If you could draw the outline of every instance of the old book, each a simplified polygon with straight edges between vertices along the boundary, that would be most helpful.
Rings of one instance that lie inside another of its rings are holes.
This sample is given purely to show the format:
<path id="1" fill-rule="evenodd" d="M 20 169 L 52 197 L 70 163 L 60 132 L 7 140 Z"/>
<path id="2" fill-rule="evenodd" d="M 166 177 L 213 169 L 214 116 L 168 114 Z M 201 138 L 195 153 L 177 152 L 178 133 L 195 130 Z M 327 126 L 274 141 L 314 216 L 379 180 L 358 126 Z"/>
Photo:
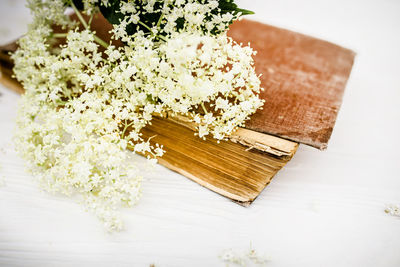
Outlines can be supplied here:
<path id="1" fill-rule="evenodd" d="M 352 51 L 322 40 L 317 39 L 290 31 L 248 20 L 244 20 L 233 24 L 229 32 L 230 36 L 235 40 L 246 44 L 250 42 L 252 47 L 258 52 L 255 58 L 256 71 L 262 74 L 262 84 L 265 89 L 261 96 L 266 102 L 263 110 L 259 110 L 245 126 L 249 129 L 275 135 L 322 149 L 326 148 L 332 132 L 341 103 L 345 87 L 353 65 L 355 55 Z"/>
<path id="2" fill-rule="evenodd" d="M 322 149 L 326 147 L 337 116 L 346 82 L 350 73 L 354 58 L 354 53 L 336 45 L 289 31 L 247 20 L 241 20 L 232 25 L 229 34 L 237 41 L 243 43 L 251 42 L 252 47 L 259 52 L 255 58 L 256 70 L 263 74 L 262 83 L 265 90 L 261 96 L 267 101 L 263 110 L 256 113 L 246 125 L 231 136 L 230 140 L 218 143 L 211 138 L 202 140 L 194 135 L 193 126 L 183 117 L 155 118 L 152 124 L 143 129 L 144 137 L 153 137 L 152 141 L 165 145 L 166 154 L 158 161 L 163 165 L 214 191 L 243 205 L 248 205 L 256 198 L 279 170 L 292 158 L 298 147 L 298 142 L 307 144 Z M 12 63 L 7 53 L 16 48 L 15 43 L 1 48 L 0 59 L 2 74 L 0 81 L 18 92 L 23 92 L 22 88 L 11 76 Z M 94 23 L 95 27 L 102 27 L 103 34 L 106 23 L 101 16 Z"/>

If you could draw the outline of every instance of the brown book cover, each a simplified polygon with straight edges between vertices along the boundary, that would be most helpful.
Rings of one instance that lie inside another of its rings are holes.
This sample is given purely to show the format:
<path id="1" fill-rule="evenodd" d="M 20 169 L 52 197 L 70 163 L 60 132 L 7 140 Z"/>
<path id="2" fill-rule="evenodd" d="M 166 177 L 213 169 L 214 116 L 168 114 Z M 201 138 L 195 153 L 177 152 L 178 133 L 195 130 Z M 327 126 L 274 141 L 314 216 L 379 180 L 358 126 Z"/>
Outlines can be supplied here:
<path id="1" fill-rule="evenodd" d="M 261 98 L 266 100 L 264 108 L 253 115 L 250 121 L 246 124 L 246 128 L 257 131 L 275 135 L 322 149 L 326 148 L 332 132 L 341 103 L 345 87 L 353 65 L 355 53 L 349 50 L 328 42 L 290 31 L 248 20 L 238 21 L 232 25 L 229 34 L 233 39 L 240 43 L 246 44 L 250 42 L 252 48 L 258 52 L 255 58 L 256 71 L 261 74 L 262 85 L 265 89 L 261 94 Z"/>

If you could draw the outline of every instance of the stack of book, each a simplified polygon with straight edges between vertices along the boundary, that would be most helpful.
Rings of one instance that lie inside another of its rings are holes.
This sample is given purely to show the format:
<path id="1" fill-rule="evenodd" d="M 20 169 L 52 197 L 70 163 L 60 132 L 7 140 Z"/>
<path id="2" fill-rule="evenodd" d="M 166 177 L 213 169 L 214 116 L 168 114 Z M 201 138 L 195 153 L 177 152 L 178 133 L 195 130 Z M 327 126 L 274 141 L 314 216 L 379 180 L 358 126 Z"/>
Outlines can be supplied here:
<path id="1" fill-rule="evenodd" d="M 236 42 L 245 44 L 250 43 L 252 48 L 258 52 L 254 57 L 256 70 L 261 76 L 262 86 L 265 90 L 259 96 L 265 100 L 265 106 L 251 117 L 244 128 L 240 128 L 226 141 L 218 142 L 210 137 L 204 140 L 194 136 L 194 126 L 185 117 L 173 116 L 156 117 L 142 132 L 144 137 L 163 145 L 166 153 L 158 162 L 166 167 L 183 175 L 205 187 L 233 200 L 241 205 L 248 205 L 252 203 L 281 168 L 285 166 L 293 157 L 300 143 L 322 149 L 326 148 L 334 126 L 341 103 L 345 87 L 353 65 L 355 54 L 351 51 L 328 42 L 283 29 L 248 20 L 236 21 L 230 28 L 229 34 Z M 19 93 L 23 93 L 23 88 L 12 76 L 13 63 L 8 54 L 18 48 L 16 42 L 0 47 L 0 67 L 1 71 L 0 82 Z M 98 29 L 97 34 L 107 34 L 108 23 L 99 15 L 91 25 Z"/>

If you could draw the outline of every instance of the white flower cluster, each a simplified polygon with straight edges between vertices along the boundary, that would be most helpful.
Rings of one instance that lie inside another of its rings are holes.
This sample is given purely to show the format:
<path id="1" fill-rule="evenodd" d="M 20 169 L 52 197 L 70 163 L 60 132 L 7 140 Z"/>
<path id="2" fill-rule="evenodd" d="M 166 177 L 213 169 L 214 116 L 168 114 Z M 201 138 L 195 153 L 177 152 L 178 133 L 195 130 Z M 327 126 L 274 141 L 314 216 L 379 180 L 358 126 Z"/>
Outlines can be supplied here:
<path id="1" fill-rule="evenodd" d="M 391 204 L 386 207 L 385 212 L 386 213 L 390 215 L 400 217 L 400 207 L 397 205 Z"/>
<path id="2" fill-rule="evenodd" d="M 130 36 L 126 29 L 131 23 L 138 24 L 139 13 L 131 1 L 121 2 L 121 13 L 130 14 L 113 29 L 113 38 L 122 40 L 126 45 L 117 48 L 108 42 L 101 41 L 84 21 L 85 30 L 80 30 L 65 14 L 65 0 L 30 0 L 29 5 L 34 15 L 34 21 L 28 33 L 19 40 L 19 48 L 12 56 L 15 63 L 14 73 L 26 90 L 21 101 L 17 123 L 16 148 L 28 160 L 30 169 L 47 191 L 82 195 L 86 206 L 97 215 L 109 230 L 121 229 L 122 225 L 118 210 L 121 206 L 134 204 L 140 196 L 141 175 L 138 169 L 131 161 L 132 154 L 126 148 L 147 156 L 150 161 L 154 161 L 164 153 L 161 145 L 152 145 L 141 137 L 141 129 L 151 122 L 153 115 L 167 112 L 187 116 L 198 125 L 198 135 L 203 138 L 209 134 L 220 140 L 228 136 L 263 104 L 259 97 L 260 81 L 254 70 L 252 57 L 254 53 L 251 48 L 240 46 L 227 37 L 225 32 L 215 35 L 206 30 L 225 29 L 233 15 L 216 15 L 210 13 L 219 2 L 210 0 L 206 4 L 196 1 L 171 0 L 167 1 L 141 0 L 142 4 L 148 12 L 161 12 L 153 9 L 156 2 L 164 3 L 159 23 L 145 26 L 152 31 L 139 30 Z M 68 31 L 65 43 L 54 47 L 52 40 L 56 35 L 52 30 L 52 24 L 64 26 Z M 85 1 L 86 12 L 93 12 L 98 1 Z M 178 31 L 176 23 L 178 17 L 185 17 L 183 28 Z M 106 47 L 102 51 L 98 43 Z M 212 19 L 202 22 L 211 15 Z M 104 0 L 100 3 L 107 5 Z"/>
<path id="3" fill-rule="evenodd" d="M 239 252 L 232 249 L 225 250 L 220 256 L 221 260 L 223 260 L 229 267 L 229 264 L 233 264 L 239 266 L 265 266 L 268 261 L 270 261 L 270 257 L 269 256 L 265 254 L 263 255 L 259 255 L 255 249 L 254 249 L 250 246 L 249 250 L 247 251 L 243 251 Z"/>

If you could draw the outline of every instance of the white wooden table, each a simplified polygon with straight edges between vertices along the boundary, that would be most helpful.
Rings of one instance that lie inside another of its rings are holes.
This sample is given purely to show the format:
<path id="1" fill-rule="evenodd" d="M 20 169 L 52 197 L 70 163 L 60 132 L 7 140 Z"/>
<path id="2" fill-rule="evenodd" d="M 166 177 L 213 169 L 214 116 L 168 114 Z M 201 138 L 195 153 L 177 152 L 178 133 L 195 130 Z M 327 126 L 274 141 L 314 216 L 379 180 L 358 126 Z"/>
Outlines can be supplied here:
<path id="1" fill-rule="evenodd" d="M 143 198 L 137 206 L 123 211 L 127 230 L 108 235 L 94 216 L 84 211 L 81 206 L 62 196 L 54 196 L 40 191 L 30 175 L 24 171 L 24 163 L 13 150 L 12 139 L 18 96 L 0 85 L 0 183 L 5 183 L 0 189 L 0 266 L 150 266 L 226 266 L 219 256 L 224 250 L 231 248 L 240 254 L 251 246 L 260 254 L 267 253 L 271 259 L 265 266 L 400 266 L 400 218 L 387 215 L 384 211 L 386 204 L 400 204 L 400 92 L 400 0 L 369 1 L 343 0 L 334 1 L 308 0 L 301 1 L 291 0 L 241 0 L 239 5 L 257 12 L 253 19 L 294 30 L 331 41 L 354 50 L 358 54 L 351 78 L 346 89 L 345 97 L 328 150 L 323 152 L 302 145 L 295 157 L 278 175 L 251 207 L 243 208 L 160 166 L 148 175 L 144 183 Z M 10 41 L 23 33 L 29 20 L 28 12 L 21 1 L 0 0 L 0 44 Z"/>

